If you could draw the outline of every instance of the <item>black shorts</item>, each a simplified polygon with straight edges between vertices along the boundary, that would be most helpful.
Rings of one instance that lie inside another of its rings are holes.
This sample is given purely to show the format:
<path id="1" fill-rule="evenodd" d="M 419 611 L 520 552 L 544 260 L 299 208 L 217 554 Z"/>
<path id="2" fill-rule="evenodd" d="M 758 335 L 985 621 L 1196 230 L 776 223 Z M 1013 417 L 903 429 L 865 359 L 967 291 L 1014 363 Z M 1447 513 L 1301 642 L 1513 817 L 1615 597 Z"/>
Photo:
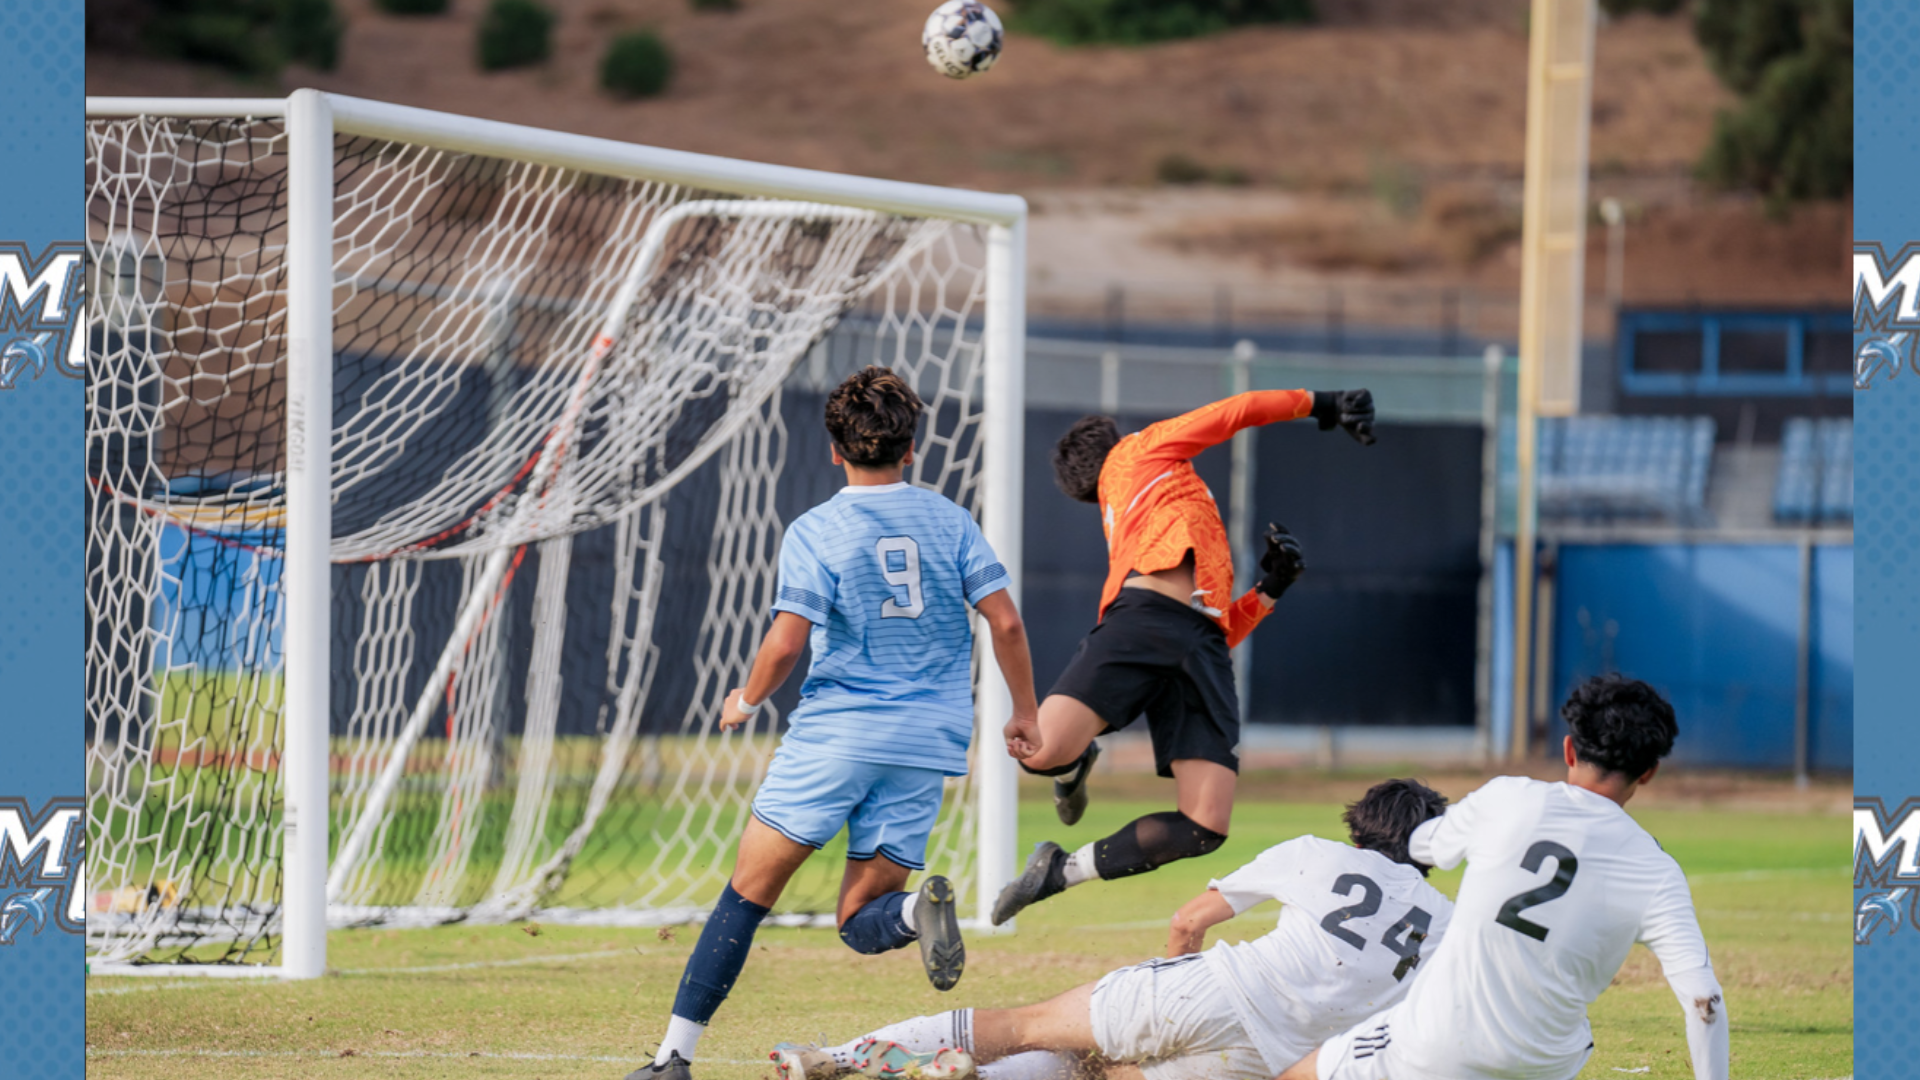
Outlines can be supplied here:
<path id="1" fill-rule="evenodd" d="M 1238 771 L 1240 720 L 1231 659 L 1223 629 L 1204 613 L 1157 592 L 1141 588 L 1122 588 L 1100 623 L 1087 635 L 1049 693 L 1074 698 L 1091 708 L 1113 730 L 1123 729 L 1144 712 L 1150 730 L 1158 775 L 1172 777 L 1171 762 L 1184 759 L 1208 760 Z"/>

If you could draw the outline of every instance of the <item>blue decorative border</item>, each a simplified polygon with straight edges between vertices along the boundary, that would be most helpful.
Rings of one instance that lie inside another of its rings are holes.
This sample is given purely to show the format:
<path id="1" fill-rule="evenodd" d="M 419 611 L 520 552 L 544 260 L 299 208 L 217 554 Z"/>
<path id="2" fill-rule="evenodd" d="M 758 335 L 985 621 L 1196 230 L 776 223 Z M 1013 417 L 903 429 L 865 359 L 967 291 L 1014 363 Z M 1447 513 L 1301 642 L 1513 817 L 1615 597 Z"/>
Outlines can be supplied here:
<path id="1" fill-rule="evenodd" d="M 1888 357 L 1912 354 L 1912 341 L 1860 298 L 1862 254 L 1868 262 L 1920 240 L 1920 198 L 1915 197 L 1911 178 L 1920 173 L 1920 68 L 1912 62 L 1920 45 L 1920 10 L 1908 0 L 1859 0 L 1855 7 L 1855 348 L 1857 378 L 1855 395 L 1856 573 L 1855 645 L 1856 933 L 1855 966 L 1855 1075 L 1863 1080 L 1920 1077 L 1920 1056 L 1913 1052 L 1913 1017 L 1920 1012 L 1920 927 L 1888 928 L 1895 913 L 1911 919 L 1911 894 L 1900 897 L 1899 862 L 1862 856 L 1863 847 L 1888 840 L 1920 794 L 1920 726 L 1915 693 L 1920 690 L 1920 553 L 1914 546 L 1920 531 L 1920 376 L 1888 367 Z M 1883 258 L 1875 273 L 1892 273 Z"/>
<path id="2" fill-rule="evenodd" d="M 75 918 L 85 906 L 74 866 L 80 850 L 84 791 L 84 384 L 67 351 L 79 309 L 84 237 L 84 0 L 0 1 L 0 162 L 6 163 L 0 212 L 0 381 L 0 657 L 0 828 L 32 827 L 43 842 L 24 860 L 0 859 L 0 1039 L 0 1076 L 76 1080 L 84 1076 L 84 943 Z"/>

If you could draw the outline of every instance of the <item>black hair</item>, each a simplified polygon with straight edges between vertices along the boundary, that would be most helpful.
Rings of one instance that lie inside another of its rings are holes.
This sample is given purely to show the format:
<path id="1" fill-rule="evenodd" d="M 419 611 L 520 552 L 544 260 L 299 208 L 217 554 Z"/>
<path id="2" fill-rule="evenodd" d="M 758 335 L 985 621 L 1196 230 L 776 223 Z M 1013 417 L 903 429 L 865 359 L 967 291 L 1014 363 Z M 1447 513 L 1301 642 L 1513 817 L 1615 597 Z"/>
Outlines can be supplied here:
<path id="1" fill-rule="evenodd" d="M 1605 674 L 1589 678 L 1572 691 L 1560 711 L 1572 737 L 1577 760 L 1637 780 L 1670 752 L 1678 732 L 1674 710 L 1658 691 L 1646 683 L 1617 674 Z"/>
<path id="2" fill-rule="evenodd" d="M 1416 779 L 1391 779 L 1372 786 L 1360 799 L 1346 807 L 1343 817 L 1353 843 L 1360 848 L 1379 852 L 1393 861 L 1414 866 L 1425 876 L 1431 868 L 1415 861 L 1408 852 L 1409 837 L 1419 825 L 1444 813 L 1447 805 L 1446 798 Z"/>
<path id="3" fill-rule="evenodd" d="M 913 445 L 914 433 L 924 404 L 909 384 L 889 369 L 871 365 L 848 377 L 829 395 L 825 410 L 825 425 L 841 458 L 860 468 L 886 468 L 901 462 Z"/>
<path id="4" fill-rule="evenodd" d="M 1056 482 L 1061 491 L 1077 501 L 1097 504 L 1100 474 L 1109 453 L 1120 438 L 1116 421 L 1107 415 L 1087 415 L 1075 422 L 1057 442 L 1052 456 Z"/>

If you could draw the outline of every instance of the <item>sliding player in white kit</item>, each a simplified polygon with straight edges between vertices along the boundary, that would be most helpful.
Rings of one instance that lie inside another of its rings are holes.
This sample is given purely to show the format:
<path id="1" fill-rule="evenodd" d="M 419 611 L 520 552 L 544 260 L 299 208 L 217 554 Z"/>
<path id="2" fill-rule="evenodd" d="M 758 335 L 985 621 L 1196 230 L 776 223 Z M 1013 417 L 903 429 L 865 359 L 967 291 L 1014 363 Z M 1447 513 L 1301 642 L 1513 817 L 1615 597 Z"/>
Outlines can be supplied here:
<path id="1" fill-rule="evenodd" d="M 1728 1024 L 1722 996 L 1680 866 L 1624 810 L 1624 803 L 1653 776 L 1678 732 L 1671 706 L 1646 683 L 1610 675 L 1592 678 L 1574 691 L 1561 711 L 1571 733 L 1563 744 L 1569 779 L 1558 784 L 1511 776 L 1494 779 L 1412 834 L 1412 858 L 1444 869 L 1468 862 L 1450 935 L 1402 1003 L 1359 1023 L 1285 1071 L 1279 1080 L 1572 1080 L 1594 1050 L 1586 1009 L 1609 985 L 1636 941 L 1652 949 L 1682 1007 L 1695 1080 L 1727 1080 L 1729 1064 Z"/>
<path id="2" fill-rule="evenodd" d="M 1145 1080 L 1267 1080 L 1322 1040 L 1401 998 L 1446 929 L 1453 905 L 1424 880 L 1427 870 L 1409 858 L 1406 844 L 1415 827 L 1443 813 L 1446 799 L 1414 780 L 1389 780 L 1372 788 L 1345 813 L 1353 846 L 1306 835 L 1269 849 L 1185 905 L 1172 919 L 1167 958 L 1125 968 L 1039 1004 L 1009 1009 L 964 1009 L 901 1021 L 834 1048 L 782 1044 L 772 1053 L 780 1080 L 824 1080 L 856 1069 L 874 1077 L 918 1076 L 954 1080 L 977 1072 L 983 1080 L 1068 1080 L 1096 1054 L 1114 1080 L 1117 1065 L 1137 1065 Z M 1220 943 L 1200 953 L 1207 930 L 1270 899 L 1284 904 L 1276 929 L 1251 943 Z"/>

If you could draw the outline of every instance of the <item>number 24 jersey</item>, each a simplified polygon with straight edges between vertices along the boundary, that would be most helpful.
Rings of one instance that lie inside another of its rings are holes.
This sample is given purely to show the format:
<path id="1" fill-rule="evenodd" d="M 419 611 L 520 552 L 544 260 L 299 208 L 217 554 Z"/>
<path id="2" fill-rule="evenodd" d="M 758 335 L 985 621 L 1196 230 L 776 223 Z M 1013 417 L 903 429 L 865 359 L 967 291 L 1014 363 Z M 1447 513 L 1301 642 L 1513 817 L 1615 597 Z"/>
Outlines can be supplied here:
<path id="1" fill-rule="evenodd" d="M 1520 777 L 1497 777 L 1414 832 L 1409 845 L 1413 858 L 1444 869 L 1467 863 L 1449 939 L 1409 994 L 1392 1029 L 1397 1055 L 1429 1065 L 1433 1078 L 1525 1078 L 1571 1076 L 1593 1043 L 1585 1009 L 1608 987 L 1636 941 L 1650 946 L 1669 979 L 1710 964 L 1685 877 L 1675 860 L 1617 803 L 1581 788 Z"/>
<path id="2" fill-rule="evenodd" d="M 1218 944 L 1203 955 L 1226 988 L 1243 1025 L 1272 1072 L 1279 1073 L 1327 1038 L 1400 1001 L 1446 933 L 1454 905 L 1428 883 L 1418 869 L 1375 852 L 1312 836 L 1303 836 L 1268 849 L 1250 863 L 1210 884 L 1238 915 L 1269 898 L 1284 904 L 1275 930 L 1252 942 Z"/>

